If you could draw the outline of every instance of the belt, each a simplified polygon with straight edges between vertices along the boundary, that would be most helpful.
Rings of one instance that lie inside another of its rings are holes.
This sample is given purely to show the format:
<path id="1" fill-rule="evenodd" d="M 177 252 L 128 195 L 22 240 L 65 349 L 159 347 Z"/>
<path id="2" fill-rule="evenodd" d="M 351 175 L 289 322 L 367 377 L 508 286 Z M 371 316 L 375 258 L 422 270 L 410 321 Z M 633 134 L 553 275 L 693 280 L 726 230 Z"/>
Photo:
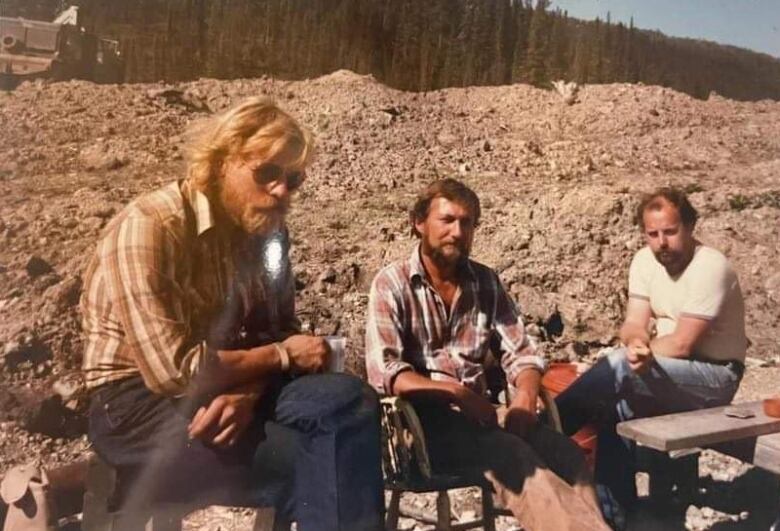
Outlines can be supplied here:
<path id="1" fill-rule="evenodd" d="M 143 385 L 143 381 L 141 375 L 132 375 L 128 377 L 116 380 L 109 381 L 102 384 L 89 390 L 90 397 L 98 397 L 105 398 L 106 393 L 110 396 L 121 393 L 126 389 L 131 387 L 135 387 L 139 385 Z"/>
<path id="2" fill-rule="evenodd" d="M 741 377 L 744 374 L 745 366 L 744 362 L 737 360 L 722 360 L 700 359 L 695 360 L 698 361 L 727 367 Z"/>

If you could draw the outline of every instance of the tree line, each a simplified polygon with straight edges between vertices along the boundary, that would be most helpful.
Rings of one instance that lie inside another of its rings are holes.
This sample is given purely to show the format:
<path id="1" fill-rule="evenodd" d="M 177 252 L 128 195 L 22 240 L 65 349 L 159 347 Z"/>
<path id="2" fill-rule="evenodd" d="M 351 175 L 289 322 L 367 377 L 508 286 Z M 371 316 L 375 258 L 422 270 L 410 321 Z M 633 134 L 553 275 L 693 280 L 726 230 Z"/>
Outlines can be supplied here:
<path id="1" fill-rule="evenodd" d="M 583 21 L 569 17 L 565 11 L 551 9 L 547 0 L 295 0 L 79 0 L 81 22 L 102 36 L 118 39 L 125 58 L 126 81 L 175 81 L 204 77 L 231 78 L 267 75 L 292 79 L 318 76 L 342 68 L 371 74 L 388 85 L 407 90 L 427 90 L 456 86 L 528 83 L 544 87 L 557 78 L 585 83 L 639 82 L 662 85 L 705 99 L 713 91 L 733 99 L 752 100 L 767 98 L 780 99 L 780 60 L 768 55 L 705 41 L 670 37 L 609 20 Z M 6 13 L 27 3 L 39 13 L 48 5 L 60 5 L 62 0 L 4 0 Z"/>

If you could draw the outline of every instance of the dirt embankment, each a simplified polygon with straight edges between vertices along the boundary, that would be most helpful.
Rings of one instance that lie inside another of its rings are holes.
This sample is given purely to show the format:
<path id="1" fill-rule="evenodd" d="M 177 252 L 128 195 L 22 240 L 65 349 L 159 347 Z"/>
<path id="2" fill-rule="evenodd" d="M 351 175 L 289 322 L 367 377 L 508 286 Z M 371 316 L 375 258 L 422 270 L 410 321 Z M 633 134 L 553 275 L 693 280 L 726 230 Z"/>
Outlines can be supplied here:
<path id="1" fill-rule="evenodd" d="M 350 368 L 361 373 L 362 332 L 369 282 L 381 266 L 408 255 L 412 245 L 405 212 L 418 189 L 438 176 L 458 176 L 477 190 L 485 207 L 473 254 L 476 259 L 497 269 L 550 357 L 588 358 L 613 341 L 625 305 L 628 262 L 643 241 L 631 221 L 639 193 L 663 184 L 685 186 L 700 214 L 699 239 L 727 253 L 737 270 L 746 298 L 751 357 L 766 365 L 780 361 L 780 139 L 780 102 L 739 103 L 714 96 L 703 102 L 664 88 L 621 84 L 583 87 L 575 104 L 568 107 L 556 93 L 523 86 L 451 89 L 427 93 L 406 93 L 387 88 L 370 78 L 343 71 L 301 83 L 270 80 L 204 80 L 173 86 L 159 84 L 104 86 L 83 82 L 23 84 L 13 92 L 0 95 L 0 470 L 40 454 L 50 461 L 68 460 L 83 450 L 83 418 L 69 414 L 81 349 L 77 306 L 83 272 L 102 226 L 131 199 L 183 175 L 184 127 L 249 95 L 269 94 L 315 132 L 320 153 L 290 217 L 299 290 L 299 308 L 304 325 L 318 333 L 340 333 L 349 336 Z M 757 394 L 780 392 L 780 383 L 771 378 L 768 385 Z"/>

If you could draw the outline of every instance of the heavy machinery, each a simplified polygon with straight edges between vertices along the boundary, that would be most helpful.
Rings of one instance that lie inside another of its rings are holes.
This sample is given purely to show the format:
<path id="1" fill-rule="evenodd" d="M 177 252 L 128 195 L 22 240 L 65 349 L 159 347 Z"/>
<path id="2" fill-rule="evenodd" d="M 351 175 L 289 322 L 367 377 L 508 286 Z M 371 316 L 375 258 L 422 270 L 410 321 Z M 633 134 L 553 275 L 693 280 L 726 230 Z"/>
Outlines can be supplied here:
<path id="1" fill-rule="evenodd" d="M 41 77 L 59 80 L 76 78 L 108 83 L 122 82 L 123 64 L 117 41 L 99 38 L 78 25 L 78 6 L 72 6 L 60 14 L 53 22 L 40 21 L 21 18 L 0 17 L 0 80 L 5 87 L 13 87 L 24 79 Z"/>

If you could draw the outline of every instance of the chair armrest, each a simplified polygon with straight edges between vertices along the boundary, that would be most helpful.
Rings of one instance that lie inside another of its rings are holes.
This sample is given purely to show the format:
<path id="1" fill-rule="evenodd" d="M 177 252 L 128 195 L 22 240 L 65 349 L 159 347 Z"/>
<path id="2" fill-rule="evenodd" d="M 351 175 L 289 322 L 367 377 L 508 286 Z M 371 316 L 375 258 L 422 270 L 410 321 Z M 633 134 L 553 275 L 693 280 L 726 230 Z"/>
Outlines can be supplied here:
<path id="1" fill-rule="evenodd" d="M 383 458 L 383 467 L 386 479 L 393 481 L 409 481 L 416 477 L 428 479 L 432 478 L 432 469 L 425 436 L 420 420 L 411 403 L 396 396 L 381 398 L 381 415 Z M 547 425 L 556 431 L 562 432 L 560 416 L 553 397 L 548 390 L 540 387 L 539 400 L 547 412 Z"/>
<path id="2" fill-rule="evenodd" d="M 398 397 L 386 397 L 381 399 L 381 418 L 383 445 L 383 466 L 387 480 L 407 481 L 416 476 L 431 478 L 432 472 L 425 437 L 419 418 L 410 403 Z"/>

